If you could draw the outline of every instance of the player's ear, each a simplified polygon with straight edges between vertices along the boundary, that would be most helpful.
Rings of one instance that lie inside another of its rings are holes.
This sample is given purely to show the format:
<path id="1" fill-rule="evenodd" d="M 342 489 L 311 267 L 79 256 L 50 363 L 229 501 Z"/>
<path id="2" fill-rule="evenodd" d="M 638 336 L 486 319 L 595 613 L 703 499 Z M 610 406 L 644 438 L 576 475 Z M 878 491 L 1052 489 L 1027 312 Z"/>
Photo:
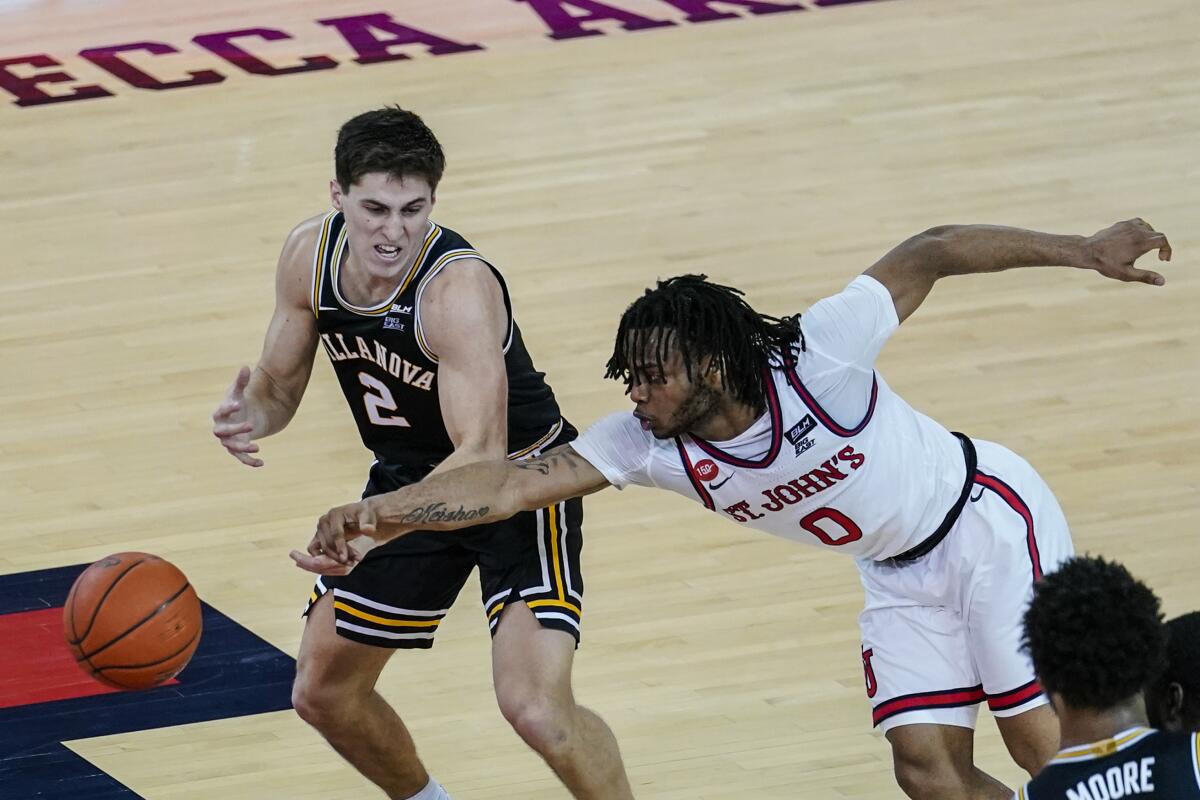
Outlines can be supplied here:
<path id="1" fill-rule="evenodd" d="M 1184 695 L 1184 690 L 1178 682 L 1171 682 L 1167 687 L 1165 692 L 1163 713 L 1164 725 L 1168 730 L 1184 730 L 1184 721 L 1183 717 Z"/>
<path id="2" fill-rule="evenodd" d="M 339 211 L 343 211 L 342 199 L 343 195 L 342 189 L 339 183 L 336 179 L 332 179 L 329 186 L 332 206 Z"/>
<path id="3" fill-rule="evenodd" d="M 723 373 L 719 367 L 711 356 L 705 356 L 698 362 L 699 373 L 704 376 L 705 381 L 710 388 L 719 390 L 724 386 L 723 377 Z"/>

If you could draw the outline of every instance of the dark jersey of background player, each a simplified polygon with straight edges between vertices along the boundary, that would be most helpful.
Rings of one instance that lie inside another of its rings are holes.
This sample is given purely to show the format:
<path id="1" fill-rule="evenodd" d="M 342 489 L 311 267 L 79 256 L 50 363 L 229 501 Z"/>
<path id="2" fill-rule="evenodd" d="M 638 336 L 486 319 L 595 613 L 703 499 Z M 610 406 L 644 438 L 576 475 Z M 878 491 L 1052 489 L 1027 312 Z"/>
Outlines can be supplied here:
<path id="1" fill-rule="evenodd" d="M 1038 584 L 1025 618 L 1025 643 L 1037 673 L 1059 714 L 1063 748 L 1035 778 L 1016 791 L 1017 800 L 1115 800 L 1119 798 L 1159 798 L 1177 800 L 1200 797 L 1200 740 L 1196 734 L 1159 731 L 1148 727 L 1141 689 L 1162 669 L 1166 638 L 1158 599 L 1146 585 L 1134 579 L 1123 566 L 1097 558 L 1073 558 Z"/>
<path id="2" fill-rule="evenodd" d="M 1136 726 L 1098 742 L 1062 750 L 1034 780 L 1019 789 L 1016 796 L 1020 800 L 1100 800 L 1122 798 L 1169 798 L 1176 800 L 1200 797 L 1200 775 L 1196 774 L 1197 735 L 1172 733 Z"/>

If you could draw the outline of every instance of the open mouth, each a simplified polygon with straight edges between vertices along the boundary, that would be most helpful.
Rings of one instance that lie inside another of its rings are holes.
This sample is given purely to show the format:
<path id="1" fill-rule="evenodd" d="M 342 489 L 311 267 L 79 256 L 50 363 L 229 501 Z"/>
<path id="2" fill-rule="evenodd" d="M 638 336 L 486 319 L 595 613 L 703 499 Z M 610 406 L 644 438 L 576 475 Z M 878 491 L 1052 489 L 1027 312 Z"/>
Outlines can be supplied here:
<path id="1" fill-rule="evenodd" d="M 388 245 L 375 245 L 374 248 L 375 252 L 382 258 L 389 261 L 398 259 L 401 251 L 399 247 Z"/>
<path id="2" fill-rule="evenodd" d="M 645 417 L 638 413 L 634 411 L 634 415 L 638 420 L 643 430 L 649 431 L 652 426 L 652 422 L 650 418 Z"/>

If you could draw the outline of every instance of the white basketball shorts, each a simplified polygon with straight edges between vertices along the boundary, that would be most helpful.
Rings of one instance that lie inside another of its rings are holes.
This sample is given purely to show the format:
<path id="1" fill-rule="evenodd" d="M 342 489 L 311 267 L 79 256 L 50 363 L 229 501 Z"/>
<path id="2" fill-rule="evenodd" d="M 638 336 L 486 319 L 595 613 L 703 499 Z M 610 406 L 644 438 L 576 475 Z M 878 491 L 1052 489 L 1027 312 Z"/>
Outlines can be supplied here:
<path id="1" fill-rule="evenodd" d="M 929 723 L 974 728 L 979 704 L 986 700 L 994 716 L 1013 716 L 1049 702 L 1036 679 L 1029 658 L 1021 651 L 1022 619 L 1036 581 L 1074 553 L 1069 530 L 1061 508 L 1047 484 L 1025 460 L 996 443 L 975 440 L 979 463 L 970 496 L 959 518 L 943 541 L 924 557 L 902 564 L 859 560 L 866 601 L 860 620 L 863 664 L 874 724 L 884 730 L 904 724 Z"/>

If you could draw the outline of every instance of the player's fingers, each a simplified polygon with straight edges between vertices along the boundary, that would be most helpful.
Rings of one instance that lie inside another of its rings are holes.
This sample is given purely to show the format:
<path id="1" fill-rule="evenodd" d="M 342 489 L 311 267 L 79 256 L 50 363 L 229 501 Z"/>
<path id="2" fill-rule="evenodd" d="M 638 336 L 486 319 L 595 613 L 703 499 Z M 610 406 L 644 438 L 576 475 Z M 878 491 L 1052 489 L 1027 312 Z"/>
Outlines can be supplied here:
<path id="1" fill-rule="evenodd" d="M 1141 282 L 1146 284 L 1160 286 L 1165 283 L 1164 277 L 1160 274 L 1153 271 L 1134 268 L 1130 268 L 1120 279 L 1130 282 Z"/>
<path id="2" fill-rule="evenodd" d="M 1158 248 L 1158 256 L 1160 261 L 1170 261 L 1172 256 L 1172 249 L 1170 244 L 1165 235 L 1157 234 L 1157 240 L 1154 245 Z"/>
<path id="3" fill-rule="evenodd" d="M 242 463 L 251 467 L 259 467 L 263 466 L 263 461 L 248 454 L 236 452 L 227 448 L 226 448 L 228 452 Z"/>
<path id="4" fill-rule="evenodd" d="M 335 561 L 326 555 L 310 555 L 293 549 L 289 555 L 297 566 L 307 571 L 323 575 L 345 575 L 353 569 L 354 564 L 342 564 Z"/>
<path id="5" fill-rule="evenodd" d="M 339 511 L 336 515 L 335 519 L 336 525 L 331 529 L 332 537 L 332 553 L 337 560 L 342 563 L 347 563 L 350 559 L 345 537 L 345 530 L 348 520 L 344 512 Z"/>
<path id="6" fill-rule="evenodd" d="M 345 554 L 345 544 L 341 529 L 344 523 L 338 510 L 333 509 L 321 517 L 315 537 L 318 543 L 318 551 L 342 563 L 348 560 Z"/>
<path id="7" fill-rule="evenodd" d="M 319 518 L 316 530 L 308 547 L 308 552 L 313 555 L 318 555 L 325 552 L 328 539 L 329 518 L 330 514 L 326 513 Z"/>
<path id="8" fill-rule="evenodd" d="M 231 452 L 240 453 L 257 453 L 260 449 L 259 445 L 246 439 L 234 438 L 223 439 L 222 443 L 225 448 Z"/>
<path id="9" fill-rule="evenodd" d="M 356 524 L 357 530 L 364 534 L 370 535 L 376 532 L 376 522 L 375 515 L 365 503 L 360 505 L 356 518 Z"/>
<path id="10" fill-rule="evenodd" d="M 228 448 L 235 449 L 244 450 L 244 448 L 252 443 L 250 439 L 245 433 L 225 434 L 218 433 L 214 431 L 214 436 L 220 441 L 222 445 Z"/>
<path id="11" fill-rule="evenodd" d="M 234 395 L 240 397 L 248 385 L 251 375 L 251 371 L 248 366 L 243 366 L 239 371 L 234 384 Z"/>
<path id="12" fill-rule="evenodd" d="M 213 413 L 212 417 L 214 421 L 219 421 L 223 420 L 233 413 L 241 409 L 241 404 L 237 400 L 227 399 L 222 401 Z"/>
<path id="13" fill-rule="evenodd" d="M 213 427 L 213 433 L 215 437 L 222 438 L 229 437 L 252 432 L 253 428 L 253 424 L 247 421 L 245 422 L 217 422 Z"/>

